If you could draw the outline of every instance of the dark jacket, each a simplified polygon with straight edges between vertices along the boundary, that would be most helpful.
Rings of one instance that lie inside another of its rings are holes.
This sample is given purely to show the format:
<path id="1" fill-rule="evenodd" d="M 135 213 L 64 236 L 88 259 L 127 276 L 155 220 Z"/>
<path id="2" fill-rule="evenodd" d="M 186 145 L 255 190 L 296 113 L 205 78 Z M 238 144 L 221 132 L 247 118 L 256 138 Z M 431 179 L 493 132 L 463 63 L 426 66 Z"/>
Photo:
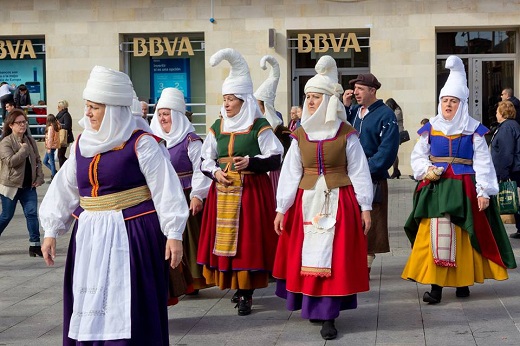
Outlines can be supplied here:
<path id="1" fill-rule="evenodd" d="M 512 102 L 516 111 L 516 120 L 519 124 L 520 122 L 520 100 L 514 96 L 512 96 L 507 100 L 511 102 Z"/>
<path id="2" fill-rule="evenodd" d="M 359 133 L 359 139 L 367 158 L 372 180 L 381 180 L 389 177 L 387 170 L 393 165 L 397 155 L 399 144 L 399 130 L 397 120 L 393 111 L 382 100 L 378 100 L 368 107 L 368 112 L 362 120 L 357 115 L 360 105 L 355 105 L 350 107 L 346 107 L 347 119 L 350 123 Z"/>
<path id="3" fill-rule="evenodd" d="M 14 93 L 14 97 L 15 108 L 21 108 L 24 106 L 32 105 L 32 104 L 29 91 L 28 91 L 23 95 L 21 94 L 19 89 L 17 88 L 15 92 Z"/>
<path id="4" fill-rule="evenodd" d="M 72 118 L 69 112 L 68 113 L 68 108 L 64 108 L 56 115 L 56 119 L 58 120 L 60 124 L 62 129 L 66 129 L 67 131 L 67 143 L 71 144 L 74 140 L 74 138 L 72 130 Z"/>
<path id="5" fill-rule="evenodd" d="M 520 126 L 514 119 L 507 119 L 499 124 L 491 140 L 491 154 L 498 181 L 510 179 L 513 172 L 520 172 Z"/>

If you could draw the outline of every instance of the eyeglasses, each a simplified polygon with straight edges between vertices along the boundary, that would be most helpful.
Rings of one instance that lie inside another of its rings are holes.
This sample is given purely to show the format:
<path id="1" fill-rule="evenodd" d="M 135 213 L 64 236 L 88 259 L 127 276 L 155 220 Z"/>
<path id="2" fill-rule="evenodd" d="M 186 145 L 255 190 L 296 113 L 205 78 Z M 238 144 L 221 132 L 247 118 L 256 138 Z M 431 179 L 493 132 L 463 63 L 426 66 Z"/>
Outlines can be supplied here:
<path id="1" fill-rule="evenodd" d="M 16 121 L 12 123 L 19 125 L 20 126 L 25 126 L 27 125 L 27 121 Z"/>

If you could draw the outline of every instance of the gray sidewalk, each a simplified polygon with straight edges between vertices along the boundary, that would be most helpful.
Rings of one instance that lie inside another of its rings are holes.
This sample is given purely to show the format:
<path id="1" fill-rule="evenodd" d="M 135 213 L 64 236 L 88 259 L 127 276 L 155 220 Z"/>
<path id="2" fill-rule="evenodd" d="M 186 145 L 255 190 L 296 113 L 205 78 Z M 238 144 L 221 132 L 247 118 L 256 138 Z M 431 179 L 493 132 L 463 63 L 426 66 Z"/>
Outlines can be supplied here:
<path id="1" fill-rule="evenodd" d="M 290 312 L 285 309 L 285 302 L 274 295 L 274 283 L 265 289 L 257 290 L 253 298 L 253 314 L 243 317 L 238 316 L 230 299 L 233 292 L 213 288 L 204 290 L 196 297 L 186 296 L 175 306 L 169 308 L 170 340 L 171 345 L 250 345 L 473 345 L 520 345 L 520 273 L 518 269 L 509 271 L 510 279 L 503 282 L 491 281 L 471 287 L 470 299 L 456 299 L 454 289 L 445 289 L 441 304 L 432 307 L 422 302 L 422 294 L 428 287 L 399 279 L 410 250 L 410 245 L 401 227 L 410 212 L 412 191 L 416 183 L 408 179 L 389 180 L 390 200 L 390 232 L 392 252 L 376 257 L 370 282 L 371 290 L 358 296 L 358 309 L 342 312 L 336 323 L 339 332 L 338 339 L 325 342 L 319 335 L 320 327 L 300 318 L 299 312 Z M 58 255 L 55 267 L 47 267 L 41 258 L 29 258 L 28 253 L 28 235 L 20 205 L 13 220 L 0 238 L 0 345 L 60 345 L 62 329 L 62 298 L 63 270 L 69 235 L 58 238 Z M 512 240 L 517 260 L 520 264 L 520 240 Z M 39 188 L 40 201 L 49 186 Z M 505 225 L 509 232 L 515 231 L 513 225 Z"/>

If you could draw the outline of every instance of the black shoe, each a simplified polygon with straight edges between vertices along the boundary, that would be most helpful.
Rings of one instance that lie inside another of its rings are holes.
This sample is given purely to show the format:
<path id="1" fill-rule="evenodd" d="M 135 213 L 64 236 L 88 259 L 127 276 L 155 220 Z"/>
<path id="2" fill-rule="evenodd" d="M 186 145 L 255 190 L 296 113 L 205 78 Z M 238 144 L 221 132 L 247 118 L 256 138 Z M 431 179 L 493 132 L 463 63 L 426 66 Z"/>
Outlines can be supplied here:
<path id="1" fill-rule="evenodd" d="M 517 232 L 510 234 L 510 238 L 516 239 L 520 239 L 520 232 Z"/>
<path id="2" fill-rule="evenodd" d="M 320 333 L 323 339 L 327 340 L 331 340 L 336 338 L 337 336 L 337 329 L 335 328 L 334 319 L 330 320 L 328 320 L 324 321 L 321 329 Z"/>
<path id="3" fill-rule="evenodd" d="M 233 295 L 231 299 L 231 302 L 236 304 L 237 303 L 239 302 L 239 298 L 238 289 Z"/>
<path id="4" fill-rule="evenodd" d="M 252 297 L 250 296 L 239 296 L 239 301 L 235 307 L 236 308 L 238 308 L 238 315 L 241 316 L 245 316 L 251 314 L 252 306 Z"/>
<path id="5" fill-rule="evenodd" d="M 465 287 L 457 287 L 456 290 L 456 297 L 461 298 L 465 298 L 470 296 L 470 291 L 468 286 L 463 286 Z"/>
<path id="6" fill-rule="evenodd" d="M 401 173 L 398 170 L 397 174 L 395 171 L 390 177 L 390 179 L 400 179 Z"/>
<path id="7" fill-rule="evenodd" d="M 312 323 L 322 323 L 325 321 L 318 319 L 309 319 L 309 322 Z"/>
<path id="8" fill-rule="evenodd" d="M 436 304 L 440 303 L 442 296 L 442 287 L 436 285 L 432 285 L 432 287 L 431 292 L 425 292 L 423 296 L 423 301 L 428 303 L 431 304 Z"/>
<path id="9" fill-rule="evenodd" d="M 43 257 L 42 251 L 41 250 L 41 246 L 30 246 L 29 251 L 30 258 L 31 257 L 37 257 L 35 256 Z"/>

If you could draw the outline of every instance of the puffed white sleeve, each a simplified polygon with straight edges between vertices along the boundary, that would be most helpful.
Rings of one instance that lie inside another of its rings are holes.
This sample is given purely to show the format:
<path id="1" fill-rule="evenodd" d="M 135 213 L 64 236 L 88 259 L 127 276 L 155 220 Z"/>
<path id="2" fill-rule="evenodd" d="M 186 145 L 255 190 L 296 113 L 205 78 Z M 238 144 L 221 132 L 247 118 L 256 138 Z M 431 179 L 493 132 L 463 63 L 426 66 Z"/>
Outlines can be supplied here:
<path id="1" fill-rule="evenodd" d="M 44 231 L 44 237 L 48 237 L 55 238 L 59 235 L 63 235 L 69 230 L 71 225 L 74 220 L 72 214 L 79 205 L 79 193 L 77 181 L 75 149 L 77 141 L 71 145 L 70 155 L 68 159 L 56 174 L 51 183 L 40 205 L 39 212 L 39 218 L 41 226 Z"/>
<path id="2" fill-rule="evenodd" d="M 293 139 L 284 159 L 279 179 L 276 196 L 277 205 L 276 212 L 284 214 L 293 205 L 298 188 L 303 172 L 303 168 L 301 158 L 301 153 L 297 141 Z"/>
<path id="3" fill-rule="evenodd" d="M 258 137 L 258 142 L 262 155 L 256 155 L 256 157 L 262 158 L 266 158 L 275 155 L 283 155 L 284 151 L 283 146 L 274 133 L 270 128 L 261 132 Z"/>
<path id="4" fill-rule="evenodd" d="M 429 167 L 433 165 L 429 158 L 430 152 L 431 152 L 430 145 L 428 142 L 428 132 L 423 132 L 417 141 L 411 154 L 411 164 L 413 173 L 416 180 L 421 180 L 427 172 Z"/>
<path id="5" fill-rule="evenodd" d="M 216 163 L 218 157 L 217 148 L 217 144 L 216 139 L 212 131 L 209 131 L 207 135 L 201 148 L 201 158 L 202 162 L 200 167 L 202 171 L 207 172 L 214 177 L 214 172 L 221 169 Z"/>
<path id="6" fill-rule="evenodd" d="M 156 140 L 151 136 L 146 135 L 140 137 L 137 143 L 136 150 L 140 168 L 145 178 L 150 191 L 163 233 L 170 239 L 182 240 L 182 235 L 184 231 L 189 212 L 188 208 L 182 187 L 178 177 L 171 163 L 165 156 L 161 150 Z"/>
<path id="7" fill-rule="evenodd" d="M 477 197 L 482 197 L 489 198 L 489 196 L 498 194 L 499 190 L 496 173 L 488 147 L 484 137 L 474 133 L 473 138 L 474 155 L 473 153 L 473 168 L 475 172 L 476 188 Z"/>
<path id="8" fill-rule="evenodd" d="M 201 150 L 203 143 L 199 139 L 194 141 L 189 141 L 188 148 L 188 156 L 192 164 L 193 169 L 192 182 L 192 189 L 190 195 L 190 199 L 195 197 L 202 201 L 207 196 L 212 180 L 210 179 L 201 172 Z"/>
<path id="9" fill-rule="evenodd" d="M 373 192 L 373 186 L 369 168 L 366 156 L 357 135 L 353 134 L 347 138 L 346 148 L 347 166 L 348 174 L 352 183 L 358 203 L 360 206 L 362 211 L 372 210 Z"/>

